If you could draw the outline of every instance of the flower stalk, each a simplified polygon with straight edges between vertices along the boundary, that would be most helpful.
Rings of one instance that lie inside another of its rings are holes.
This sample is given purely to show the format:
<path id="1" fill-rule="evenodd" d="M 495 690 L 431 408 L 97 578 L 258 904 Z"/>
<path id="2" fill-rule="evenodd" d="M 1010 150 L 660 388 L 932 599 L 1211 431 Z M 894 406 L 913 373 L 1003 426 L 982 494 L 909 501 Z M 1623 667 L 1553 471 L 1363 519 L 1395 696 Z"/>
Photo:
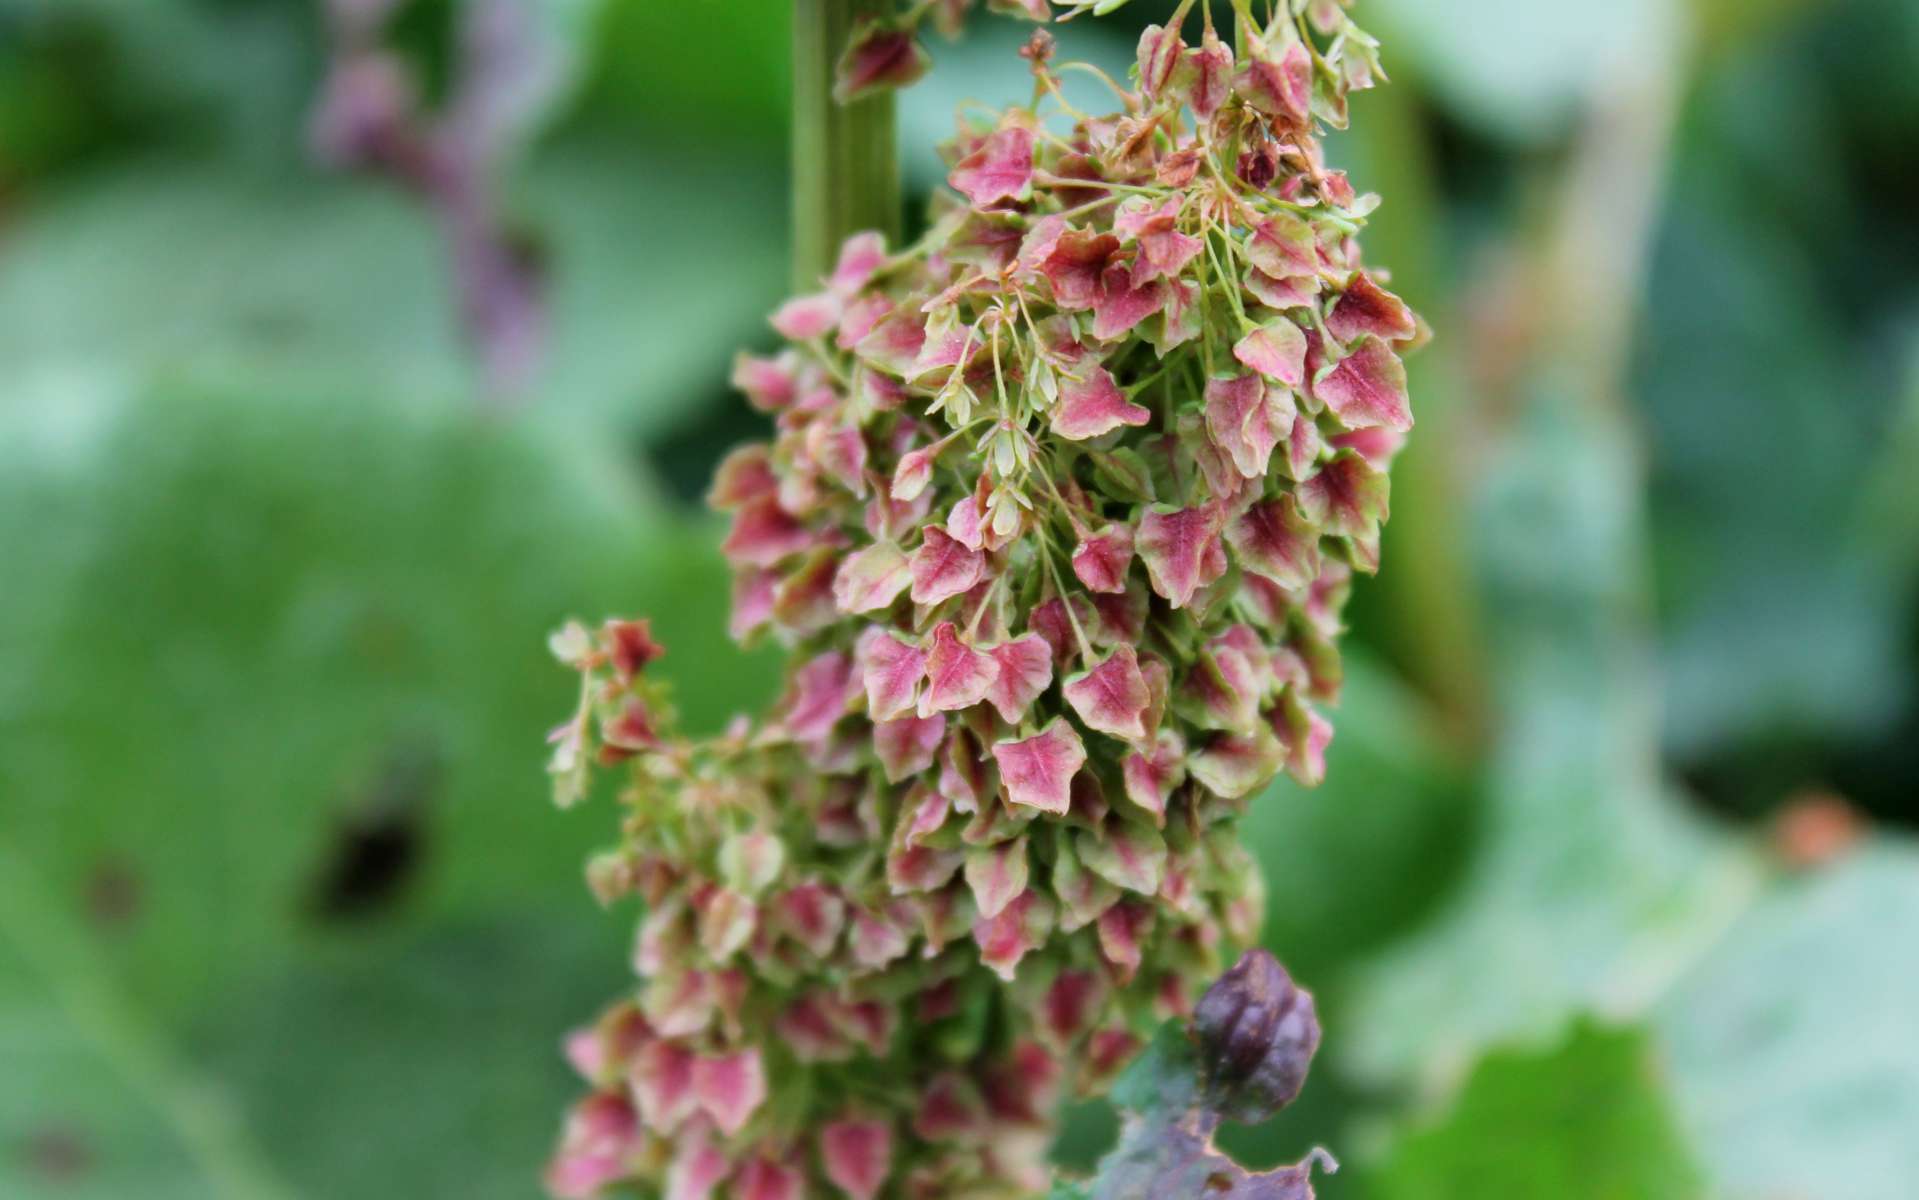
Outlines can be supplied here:
<path id="1" fill-rule="evenodd" d="M 836 68 L 859 23 L 878 19 L 891 8 L 890 0 L 793 0 L 794 121 L 792 139 L 792 215 L 794 290 L 809 291 L 831 268 L 842 243 L 857 231 L 879 230 L 891 245 L 899 242 L 901 199 L 896 140 L 896 105 L 893 91 L 884 89 L 844 103 L 835 97 Z"/>

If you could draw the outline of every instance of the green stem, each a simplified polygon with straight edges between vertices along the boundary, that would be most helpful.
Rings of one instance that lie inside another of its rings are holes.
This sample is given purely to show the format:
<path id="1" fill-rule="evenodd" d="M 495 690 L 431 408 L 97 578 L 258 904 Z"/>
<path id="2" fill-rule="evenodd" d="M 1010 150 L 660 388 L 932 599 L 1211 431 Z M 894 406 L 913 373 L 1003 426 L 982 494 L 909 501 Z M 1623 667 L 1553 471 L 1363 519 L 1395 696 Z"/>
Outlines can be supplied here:
<path id="1" fill-rule="evenodd" d="M 794 0 L 793 263 L 795 290 L 805 292 L 817 289 L 819 279 L 832 269 L 841 243 L 851 234 L 869 229 L 882 231 L 892 249 L 900 245 L 901 207 L 893 96 L 889 91 L 840 106 L 833 98 L 834 70 L 860 17 L 882 15 L 891 9 L 889 0 Z"/>

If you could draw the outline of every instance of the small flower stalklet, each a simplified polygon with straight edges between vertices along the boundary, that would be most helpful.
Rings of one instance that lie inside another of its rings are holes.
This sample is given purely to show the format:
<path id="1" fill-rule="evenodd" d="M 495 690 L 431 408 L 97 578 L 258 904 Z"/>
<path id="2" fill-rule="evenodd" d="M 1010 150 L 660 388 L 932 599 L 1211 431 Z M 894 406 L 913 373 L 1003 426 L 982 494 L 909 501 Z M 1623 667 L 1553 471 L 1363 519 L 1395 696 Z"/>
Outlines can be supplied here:
<path id="1" fill-rule="evenodd" d="M 766 716 L 705 740 L 684 738 L 649 665 L 662 653 L 643 621 L 567 626 L 552 648 L 582 679 L 580 708 L 554 733 L 553 773 L 563 805 L 584 797 L 597 767 L 618 779 L 624 838 L 588 868 L 599 898 L 641 897 L 635 989 L 567 1043 L 591 1090 L 569 1119 L 547 1182 L 557 1196 L 587 1196 L 616 1181 L 669 1197 L 1016 1197 L 1044 1192 L 1056 1101 L 1104 1087 L 1168 1017 L 1194 1017 L 1233 1070 L 1275 1093 L 1298 1087 L 1288 1061 L 1260 1059 L 1249 1031 L 1291 1030 L 1283 977 L 1238 973 L 1236 998 L 1193 1009 L 1200 988 L 1257 936 L 1261 880 L 1235 828 L 1247 806 L 1281 771 L 1310 786 L 1322 777 L 1340 676 L 1337 640 L 1352 573 L 1377 569 L 1390 459 L 1412 424 L 1401 357 L 1424 328 L 1360 257 L 1358 235 L 1374 203 L 1324 162 L 1318 133 L 1345 124 L 1348 94 L 1378 77 L 1376 46 L 1333 0 L 1283 0 L 1267 23 L 1239 5 L 1226 32 L 1191 0 L 1140 38 L 1137 66 L 1113 113 L 1091 117 L 1066 104 L 1045 30 L 1025 50 L 1035 82 L 1032 104 L 961 125 L 926 236 L 904 248 L 856 235 L 818 288 L 773 313 L 785 349 L 737 360 L 733 379 L 775 434 L 725 459 L 710 498 L 728 517 L 736 636 L 776 639 L 792 652 L 784 694 Z M 966 7 L 942 2 L 861 27 L 844 58 L 844 93 L 909 82 L 924 66 L 911 17 Z"/>

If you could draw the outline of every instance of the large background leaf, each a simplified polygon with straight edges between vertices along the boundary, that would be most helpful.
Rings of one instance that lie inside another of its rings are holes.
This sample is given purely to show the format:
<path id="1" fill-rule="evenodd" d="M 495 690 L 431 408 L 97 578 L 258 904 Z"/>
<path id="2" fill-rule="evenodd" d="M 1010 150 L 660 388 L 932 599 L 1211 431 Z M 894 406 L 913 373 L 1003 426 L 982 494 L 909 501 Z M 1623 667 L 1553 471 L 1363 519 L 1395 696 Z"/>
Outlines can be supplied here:
<path id="1" fill-rule="evenodd" d="M 1488 1196 L 1549 1196 L 1572 1200 L 1681 1200 L 1701 1194 L 1702 1180 L 1670 1113 L 1658 1064 L 1643 1033 L 1635 1030 L 1607 1030 L 1581 1023 L 1554 1045 L 1536 1050 L 1502 1050 L 1481 1060 L 1445 1115 L 1403 1139 L 1375 1178 L 1373 1194 L 1383 1200 L 1441 1200 Z"/>

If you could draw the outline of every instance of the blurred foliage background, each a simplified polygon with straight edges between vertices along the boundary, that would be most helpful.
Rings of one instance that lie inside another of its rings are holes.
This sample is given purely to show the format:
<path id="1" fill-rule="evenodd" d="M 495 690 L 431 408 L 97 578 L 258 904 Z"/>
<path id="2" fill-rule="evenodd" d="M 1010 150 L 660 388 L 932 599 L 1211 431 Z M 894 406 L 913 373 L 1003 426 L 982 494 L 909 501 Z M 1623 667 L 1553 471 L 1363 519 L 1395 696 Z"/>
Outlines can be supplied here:
<path id="1" fill-rule="evenodd" d="M 31 1198 L 529 1196 L 570 1084 L 556 1041 L 623 985 L 630 913 L 601 914 L 580 885 L 580 861 L 612 828 L 603 805 L 560 816 L 546 806 L 540 736 L 569 698 L 542 636 L 568 614 L 651 613 L 688 715 L 707 728 L 770 697 L 779 656 L 729 644 L 717 528 L 697 501 L 716 456 L 760 426 L 723 382 L 734 347 L 761 344 L 786 276 L 788 13 L 776 0 L 529 0 L 557 72 L 490 182 L 545 272 L 545 359 L 517 406 L 487 406 L 435 218 L 400 188 L 314 166 L 307 131 L 329 46 L 308 0 L 0 0 L 0 1196 Z M 1384 573 L 1356 597 L 1348 693 L 1323 788 L 1275 787 L 1246 826 L 1270 876 L 1269 943 L 1322 1000 L 1328 1042 L 1304 1101 L 1269 1128 L 1228 1135 L 1244 1157 L 1274 1162 L 1323 1141 L 1347 1166 L 1322 1188 L 1334 1200 L 1721 1196 L 1907 1200 L 1919 1193 L 1919 693 L 1919 9 L 1907 0 L 1362 0 L 1396 84 L 1363 97 L 1336 154 L 1385 200 L 1368 245 L 1440 334 L 1413 367 L 1419 428 L 1397 474 Z M 981 17 L 902 104 L 908 191 L 934 186 L 954 103 L 1021 93 L 1020 26 Z M 393 34 L 434 98 L 458 86 L 461 0 L 410 0 Z M 1066 53 L 1124 67 L 1152 0 L 1060 31 Z M 1060 1156 L 1087 1162 L 1112 1122 L 1092 1105 L 1073 1112 Z"/>

